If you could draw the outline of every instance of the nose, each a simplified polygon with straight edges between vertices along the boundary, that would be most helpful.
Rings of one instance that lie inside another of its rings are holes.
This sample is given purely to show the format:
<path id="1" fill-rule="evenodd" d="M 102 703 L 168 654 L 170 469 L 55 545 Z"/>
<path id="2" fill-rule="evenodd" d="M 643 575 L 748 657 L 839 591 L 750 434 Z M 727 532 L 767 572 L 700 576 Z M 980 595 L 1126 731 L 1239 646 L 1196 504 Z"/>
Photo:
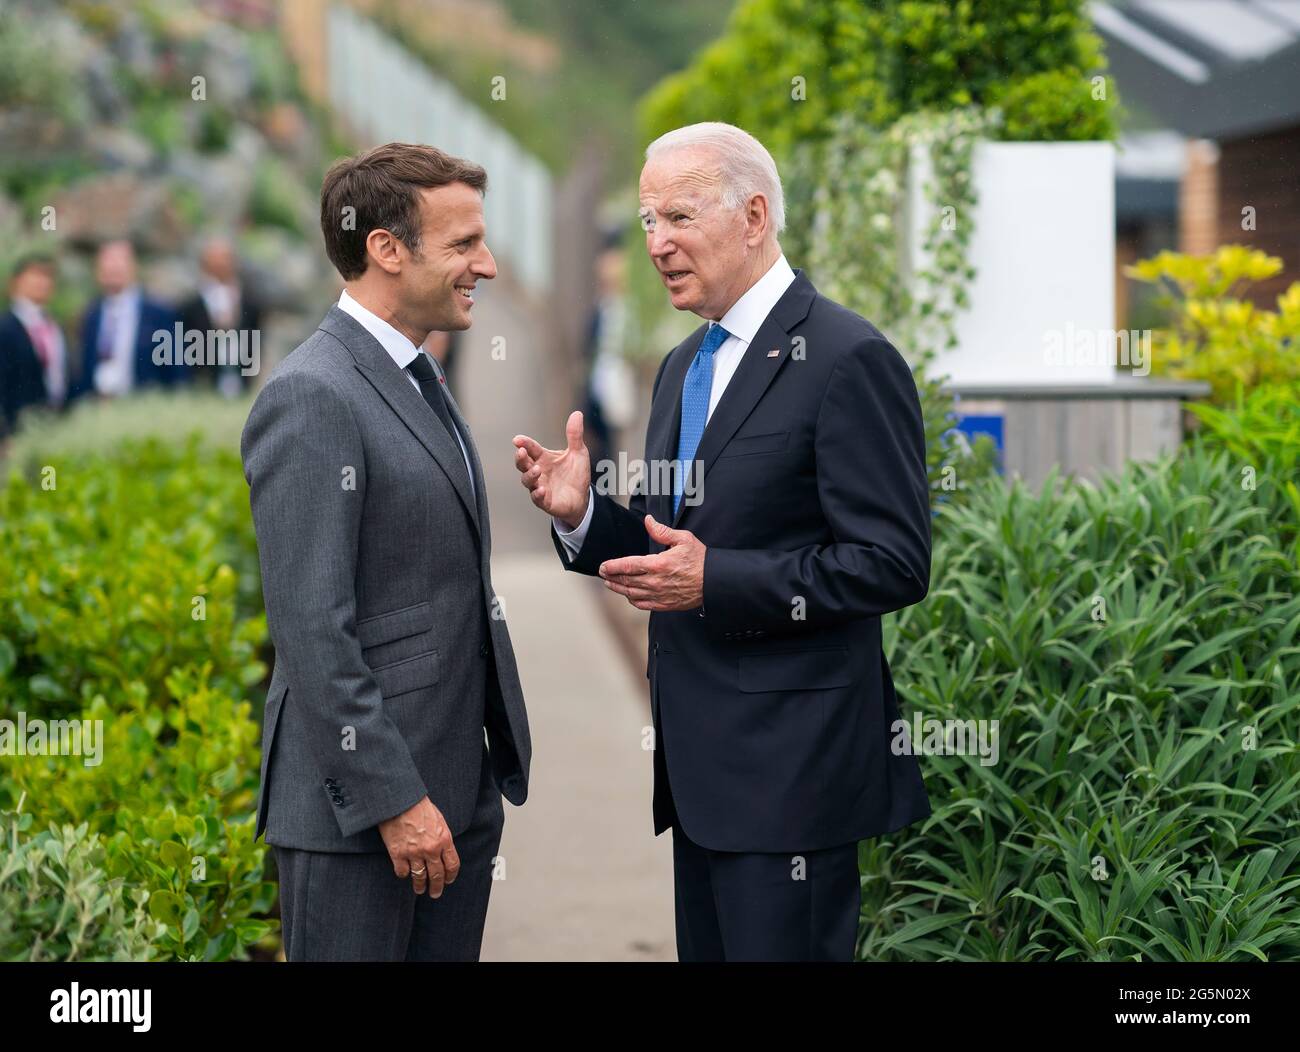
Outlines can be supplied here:
<path id="1" fill-rule="evenodd" d="M 497 274 L 497 269 L 494 257 L 486 245 L 486 243 L 482 243 L 480 257 L 475 262 L 472 269 L 476 276 L 486 279 L 493 279 Z"/>
<path id="2" fill-rule="evenodd" d="M 672 253 L 676 249 L 669 232 L 661 232 L 661 228 L 657 224 L 654 229 L 647 232 L 647 249 L 652 259 L 659 259 Z"/>

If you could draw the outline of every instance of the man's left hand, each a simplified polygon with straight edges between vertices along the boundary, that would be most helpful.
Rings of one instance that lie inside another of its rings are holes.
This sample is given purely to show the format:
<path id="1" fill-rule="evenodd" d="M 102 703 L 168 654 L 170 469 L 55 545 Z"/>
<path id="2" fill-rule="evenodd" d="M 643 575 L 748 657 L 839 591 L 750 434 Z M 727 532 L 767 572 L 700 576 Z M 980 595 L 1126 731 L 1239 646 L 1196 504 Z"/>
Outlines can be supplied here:
<path id="1" fill-rule="evenodd" d="M 672 529 L 659 523 L 651 515 L 645 515 L 645 525 L 650 538 L 657 543 L 668 546 L 666 551 L 654 555 L 625 557 L 604 562 L 599 566 L 599 575 L 610 589 L 625 596 L 635 608 L 651 611 L 683 611 L 699 608 L 703 603 L 703 581 L 706 546 L 690 531 Z"/>

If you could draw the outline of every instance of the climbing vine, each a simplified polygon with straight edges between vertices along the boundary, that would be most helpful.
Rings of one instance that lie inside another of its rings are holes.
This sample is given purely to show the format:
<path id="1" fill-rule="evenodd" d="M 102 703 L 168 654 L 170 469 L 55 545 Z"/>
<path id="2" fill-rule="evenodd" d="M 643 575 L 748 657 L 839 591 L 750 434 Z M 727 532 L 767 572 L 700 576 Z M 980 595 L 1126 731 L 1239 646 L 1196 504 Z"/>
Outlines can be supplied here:
<path id="1" fill-rule="evenodd" d="M 981 138 L 995 138 L 1001 119 L 996 109 L 965 108 L 938 113 L 909 114 L 882 131 L 870 129 L 846 114 L 827 139 L 798 146 L 787 166 L 787 255 L 804 261 L 820 291 L 874 322 L 912 361 L 925 413 L 930 480 L 936 501 L 962 490 L 977 477 L 992 471 L 993 451 L 987 443 L 972 450 L 953 428 L 952 396 L 942 390 L 942 378 L 930 375 L 935 354 L 956 345 L 956 317 L 969 304 L 968 288 L 976 273 L 968 257 L 977 196 L 971 169 L 975 145 Z M 909 243 L 918 202 L 924 225 L 919 247 Z M 909 198 L 911 167 L 917 166 L 921 202 Z"/>

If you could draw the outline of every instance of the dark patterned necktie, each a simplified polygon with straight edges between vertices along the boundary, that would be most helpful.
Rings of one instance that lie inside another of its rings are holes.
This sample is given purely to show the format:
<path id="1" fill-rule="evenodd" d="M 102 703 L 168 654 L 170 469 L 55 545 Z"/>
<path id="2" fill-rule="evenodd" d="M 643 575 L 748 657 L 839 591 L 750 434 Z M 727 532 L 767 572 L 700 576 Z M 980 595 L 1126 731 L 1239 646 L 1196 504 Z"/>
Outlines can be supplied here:
<path id="1" fill-rule="evenodd" d="M 426 403 L 430 406 L 446 428 L 453 440 L 459 444 L 457 433 L 442 391 L 443 385 L 432 362 L 425 352 L 421 351 L 407 368 L 418 382 L 421 393 Z"/>

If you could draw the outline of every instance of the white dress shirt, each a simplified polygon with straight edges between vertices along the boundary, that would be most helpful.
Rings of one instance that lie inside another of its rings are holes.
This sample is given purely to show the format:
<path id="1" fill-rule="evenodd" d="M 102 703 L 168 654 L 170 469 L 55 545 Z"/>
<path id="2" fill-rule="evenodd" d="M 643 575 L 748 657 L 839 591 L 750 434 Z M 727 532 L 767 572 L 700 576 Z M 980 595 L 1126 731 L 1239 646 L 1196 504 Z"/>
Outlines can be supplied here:
<path id="1" fill-rule="evenodd" d="M 402 371 L 418 392 L 421 385 L 407 369 L 421 351 L 405 335 L 356 301 L 345 288 L 338 302 L 338 307 L 359 322 L 380 344 Z M 470 481 L 471 492 L 476 493 L 472 470 L 465 445 L 457 427 L 452 427 L 460 447 Z"/>
<path id="2" fill-rule="evenodd" d="M 706 426 L 759 328 L 795 279 L 795 274 L 782 253 L 764 275 L 740 297 L 719 322 L 729 335 L 714 353 L 713 373 L 706 419 Z M 570 532 L 560 520 L 553 518 L 554 530 L 561 540 L 571 562 L 580 551 L 591 521 L 594 505 L 594 490 L 589 492 L 587 510 L 581 523 Z"/>
<path id="3" fill-rule="evenodd" d="M 104 297 L 101 310 L 98 355 L 93 377 L 94 387 L 99 394 L 107 396 L 125 395 L 132 391 L 135 381 L 135 358 L 137 337 L 140 321 L 142 294 L 139 286 L 132 286 L 117 294 Z"/>

